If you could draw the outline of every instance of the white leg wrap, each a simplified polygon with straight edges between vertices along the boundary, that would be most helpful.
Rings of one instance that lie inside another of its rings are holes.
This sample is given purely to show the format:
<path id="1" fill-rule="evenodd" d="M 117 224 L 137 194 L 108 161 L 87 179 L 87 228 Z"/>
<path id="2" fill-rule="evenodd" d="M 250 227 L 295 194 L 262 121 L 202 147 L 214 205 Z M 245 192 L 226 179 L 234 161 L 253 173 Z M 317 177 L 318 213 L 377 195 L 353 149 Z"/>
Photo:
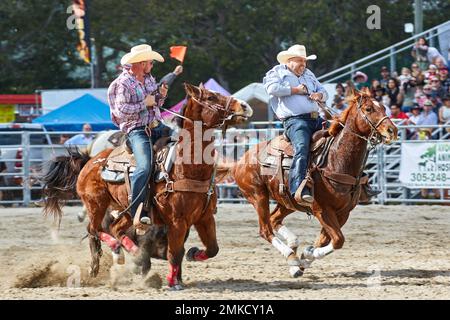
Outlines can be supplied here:
<path id="1" fill-rule="evenodd" d="M 286 226 L 281 226 L 277 232 L 280 236 L 281 236 L 286 240 L 289 247 L 294 248 L 292 247 L 297 247 L 300 245 L 300 241 L 299 241 L 297 236 L 289 230 Z"/>
<path id="2" fill-rule="evenodd" d="M 315 248 L 313 252 L 313 254 L 314 258 L 319 259 L 320 259 L 329 254 L 333 252 L 334 250 L 332 243 L 331 241 L 327 246 L 319 248 Z"/>
<path id="3" fill-rule="evenodd" d="M 292 249 L 282 242 L 279 238 L 275 237 L 272 240 L 272 245 L 286 258 L 293 253 L 294 253 Z"/>

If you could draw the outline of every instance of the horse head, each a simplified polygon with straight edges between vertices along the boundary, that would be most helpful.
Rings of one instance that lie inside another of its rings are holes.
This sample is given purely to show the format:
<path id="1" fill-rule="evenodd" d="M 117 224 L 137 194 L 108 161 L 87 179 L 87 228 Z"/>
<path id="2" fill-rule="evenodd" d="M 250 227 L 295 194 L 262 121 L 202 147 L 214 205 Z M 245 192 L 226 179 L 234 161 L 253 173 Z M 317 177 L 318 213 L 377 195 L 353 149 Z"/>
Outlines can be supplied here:
<path id="1" fill-rule="evenodd" d="M 361 91 L 354 91 L 348 99 L 349 107 L 342 113 L 340 118 L 329 131 L 332 133 L 338 131 L 339 122 L 344 125 L 350 117 L 355 121 L 352 129 L 358 136 L 366 138 L 373 144 L 381 142 L 388 144 L 397 139 L 397 134 L 398 130 L 394 123 L 389 118 L 386 114 L 384 105 L 373 99 L 368 88 L 365 88 Z"/>
<path id="2" fill-rule="evenodd" d="M 220 93 L 208 90 L 201 85 L 199 87 L 184 83 L 185 89 L 188 99 L 188 103 L 186 107 L 183 111 L 185 117 L 193 121 L 201 121 L 206 127 L 211 128 L 220 127 L 223 125 L 235 125 L 243 122 L 253 115 L 253 109 L 245 102 L 230 96 L 230 97 L 224 96 Z"/>

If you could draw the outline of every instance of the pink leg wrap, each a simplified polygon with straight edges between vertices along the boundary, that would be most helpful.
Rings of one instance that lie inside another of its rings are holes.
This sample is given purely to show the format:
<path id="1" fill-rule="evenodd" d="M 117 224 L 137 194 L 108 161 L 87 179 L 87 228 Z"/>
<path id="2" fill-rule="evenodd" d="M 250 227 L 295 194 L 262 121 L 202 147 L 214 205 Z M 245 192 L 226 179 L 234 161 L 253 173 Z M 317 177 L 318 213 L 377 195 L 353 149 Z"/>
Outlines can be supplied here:
<path id="1" fill-rule="evenodd" d="M 204 250 L 199 250 L 194 256 L 195 261 L 204 261 L 208 259 L 209 258 Z"/>
<path id="2" fill-rule="evenodd" d="M 123 236 L 121 240 L 121 243 L 124 248 L 131 254 L 136 256 L 139 250 L 139 249 L 135 244 L 129 237 L 125 236 Z"/>
<path id="3" fill-rule="evenodd" d="M 107 244 L 112 250 L 116 250 L 120 245 L 119 241 L 110 235 L 106 233 L 102 232 L 99 232 L 99 239 Z"/>
<path id="4" fill-rule="evenodd" d="M 179 266 L 175 265 L 169 264 L 169 273 L 167 277 L 167 279 L 169 287 L 171 287 L 175 286 L 178 282 L 177 278 L 179 271 Z"/>

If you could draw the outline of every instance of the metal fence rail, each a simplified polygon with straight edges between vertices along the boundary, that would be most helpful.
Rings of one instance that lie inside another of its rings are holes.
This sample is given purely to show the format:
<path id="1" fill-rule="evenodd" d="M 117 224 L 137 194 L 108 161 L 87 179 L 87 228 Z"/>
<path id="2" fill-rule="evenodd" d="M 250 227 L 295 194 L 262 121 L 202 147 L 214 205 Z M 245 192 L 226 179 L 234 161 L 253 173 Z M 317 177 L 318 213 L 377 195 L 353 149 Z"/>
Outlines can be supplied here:
<path id="1" fill-rule="evenodd" d="M 51 142 L 62 134 L 77 134 L 82 132 L 8 132 L 8 134 L 16 134 L 22 136 L 22 145 L 0 145 L 2 153 L 0 160 L 7 164 L 8 170 L 0 173 L 0 205 L 13 205 L 30 206 L 41 200 L 41 193 L 42 185 L 37 178 L 40 172 L 45 169 L 46 161 L 65 152 L 65 146 Z M 369 174 L 369 180 L 372 185 L 383 191 L 373 202 L 383 204 L 393 204 L 397 203 L 408 204 L 427 203 L 450 204 L 450 198 L 446 197 L 448 193 L 443 189 L 439 190 L 439 199 L 421 199 L 420 189 L 409 189 L 400 184 L 399 178 L 401 155 L 401 142 L 412 143 L 423 142 L 423 140 L 408 140 L 408 133 L 418 128 L 417 126 L 405 126 L 399 125 L 399 140 L 387 146 L 381 145 L 370 152 L 365 171 Z M 228 131 L 223 142 L 220 131 L 216 132 L 216 146 L 222 154 L 230 160 L 238 160 L 250 148 L 261 141 L 271 139 L 279 135 L 283 130 L 278 122 L 256 123 L 252 124 L 254 128 L 263 126 L 267 128 L 255 129 L 236 129 Z M 247 201 L 240 194 L 236 185 L 232 182 L 217 184 L 219 202 L 243 203 Z M 420 126 L 420 128 L 432 128 L 433 132 L 432 136 L 434 140 L 427 141 L 441 141 L 450 139 L 450 133 L 445 129 L 450 129 L 450 124 L 434 126 Z M 30 143 L 30 135 L 43 135 L 45 144 L 36 144 Z M 71 202 L 79 202 L 75 200 Z"/>

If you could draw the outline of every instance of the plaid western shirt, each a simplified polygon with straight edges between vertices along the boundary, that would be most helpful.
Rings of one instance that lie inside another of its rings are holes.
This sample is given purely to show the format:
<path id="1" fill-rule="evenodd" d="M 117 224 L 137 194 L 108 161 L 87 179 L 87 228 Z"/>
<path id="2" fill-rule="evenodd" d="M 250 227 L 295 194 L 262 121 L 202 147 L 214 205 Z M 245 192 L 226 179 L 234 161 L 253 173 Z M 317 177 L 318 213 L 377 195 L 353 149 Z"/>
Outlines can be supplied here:
<path id="1" fill-rule="evenodd" d="M 143 84 L 131 73 L 129 68 L 124 67 L 123 72 L 111 84 L 108 89 L 108 101 L 110 108 L 111 118 L 114 124 L 118 126 L 123 132 L 128 133 L 136 127 L 144 126 L 150 123 L 155 119 L 161 121 L 161 115 L 159 107 L 163 105 L 165 99 L 158 92 L 155 94 L 158 88 L 155 78 L 150 75 L 145 75 Z M 144 100 L 146 96 L 154 93 L 156 104 L 152 110 L 148 110 Z"/>

